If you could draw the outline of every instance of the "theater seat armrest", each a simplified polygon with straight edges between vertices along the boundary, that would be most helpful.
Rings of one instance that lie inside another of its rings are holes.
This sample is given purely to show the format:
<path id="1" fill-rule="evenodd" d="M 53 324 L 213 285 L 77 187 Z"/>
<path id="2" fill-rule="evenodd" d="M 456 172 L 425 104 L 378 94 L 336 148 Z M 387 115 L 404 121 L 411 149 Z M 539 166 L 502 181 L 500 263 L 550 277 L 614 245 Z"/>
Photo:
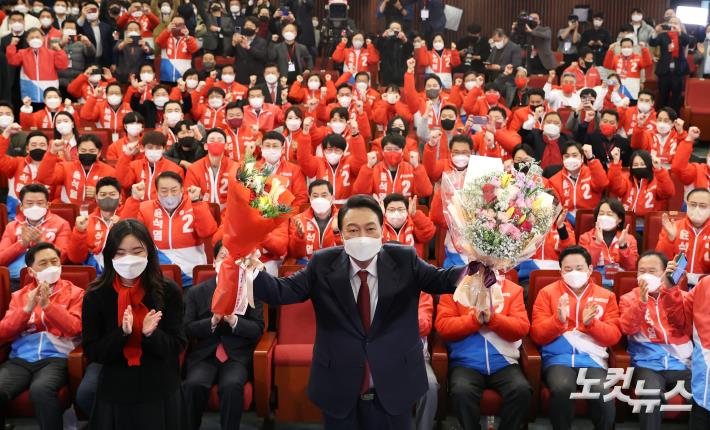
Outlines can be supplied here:
<path id="1" fill-rule="evenodd" d="M 253 360 L 254 374 L 254 393 L 255 405 L 258 416 L 263 417 L 269 417 L 270 413 L 270 401 L 272 389 L 273 359 L 274 350 L 277 340 L 275 332 L 265 332 L 255 348 Z"/>
<path id="2" fill-rule="evenodd" d="M 85 359 L 83 352 L 83 346 L 79 345 L 72 351 L 68 354 L 67 367 L 68 367 L 69 383 L 72 398 L 76 398 L 76 393 L 84 375 L 84 370 L 86 366 Z"/>
<path id="3" fill-rule="evenodd" d="M 440 420 L 445 420 L 447 413 L 448 390 L 447 386 L 448 380 L 448 352 L 444 340 L 437 332 L 430 336 L 431 354 L 431 365 L 439 385 L 438 399 L 437 418 Z"/>
<path id="4" fill-rule="evenodd" d="M 529 382 L 532 389 L 532 399 L 529 420 L 534 421 L 536 416 L 537 406 L 540 396 L 542 363 L 540 351 L 530 338 L 527 336 L 522 339 L 522 344 L 520 348 L 520 364 Z"/>

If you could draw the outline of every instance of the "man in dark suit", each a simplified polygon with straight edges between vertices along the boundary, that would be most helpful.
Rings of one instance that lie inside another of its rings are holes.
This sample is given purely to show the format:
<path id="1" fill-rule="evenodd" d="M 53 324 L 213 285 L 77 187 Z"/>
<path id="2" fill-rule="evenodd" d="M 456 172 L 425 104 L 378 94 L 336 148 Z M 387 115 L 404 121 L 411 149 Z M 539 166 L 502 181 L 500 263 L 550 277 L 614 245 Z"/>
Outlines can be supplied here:
<path id="1" fill-rule="evenodd" d="M 20 98 L 20 87 L 19 79 L 21 67 L 10 66 L 7 62 L 7 58 L 5 54 L 7 48 L 15 37 L 19 38 L 19 42 L 16 46 L 18 50 L 29 47 L 25 35 L 25 29 L 24 25 L 25 19 L 24 14 L 16 11 L 11 11 L 7 17 L 8 25 L 11 32 L 0 39 L 0 82 L 4 83 L 0 87 L 0 100 L 7 100 L 12 104 L 17 118 L 19 117 L 19 109 L 22 105 Z M 19 23 L 23 24 L 21 28 L 17 28 Z"/>
<path id="2" fill-rule="evenodd" d="M 503 29 L 499 28 L 494 30 L 492 36 L 493 46 L 487 60 L 489 64 L 484 65 L 489 74 L 489 80 L 494 80 L 500 73 L 504 71 L 507 65 L 511 65 L 513 70 L 522 65 L 522 52 L 521 47 L 509 39 L 509 38 Z"/>
<path id="3" fill-rule="evenodd" d="M 99 20 L 99 7 L 97 3 L 92 0 L 85 3 L 81 15 L 76 23 L 80 26 L 80 32 L 88 38 L 94 46 L 96 51 L 96 62 L 103 67 L 110 67 L 114 62 L 114 56 L 113 49 L 115 41 L 113 35 L 115 28 L 108 24 Z"/>
<path id="4" fill-rule="evenodd" d="M 232 43 L 235 59 L 236 81 L 244 85 L 250 85 L 250 76 L 254 75 L 260 79 L 264 71 L 264 66 L 267 61 L 267 41 L 263 38 L 256 35 L 256 31 L 259 26 L 259 20 L 254 17 L 248 17 L 245 21 L 241 33 L 233 36 Z"/>
<path id="5" fill-rule="evenodd" d="M 284 91 L 288 92 L 288 87 L 282 87 L 280 80 L 278 66 L 274 63 L 268 63 L 264 68 L 264 73 L 263 78 L 258 79 L 264 83 L 257 84 L 256 87 L 261 88 L 264 95 L 264 102 L 278 105 L 282 105 L 285 101 L 283 99 Z"/>
<path id="6" fill-rule="evenodd" d="M 185 300 L 184 324 L 186 333 L 192 344 L 186 357 L 186 377 L 183 383 L 183 391 L 187 412 L 188 430 L 198 430 L 209 398 L 212 385 L 217 382 L 219 390 L 221 428 L 226 429 L 239 429 L 243 406 L 243 391 L 252 369 L 252 358 L 255 347 L 262 335 L 264 329 L 263 306 L 257 301 L 254 308 L 249 307 L 244 315 L 226 315 L 221 322 L 216 322 L 211 311 L 212 297 L 216 287 L 216 277 L 189 288 Z M 219 272 L 219 265 L 228 252 L 219 241 L 215 246 L 215 267 Z"/>
<path id="7" fill-rule="evenodd" d="M 456 267 L 445 270 L 436 268 L 419 259 L 414 248 L 390 244 L 382 245 L 383 213 L 378 203 L 370 195 L 357 195 L 350 198 L 338 213 L 338 221 L 345 246 L 330 248 L 315 253 L 305 269 L 287 278 L 275 278 L 263 271 L 254 280 L 254 296 L 271 304 L 287 304 L 312 300 L 317 321 L 315 342 L 308 390 L 309 398 L 323 411 L 325 429 L 410 429 L 412 407 L 428 388 L 421 341 L 418 329 L 418 301 L 421 290 L 434 294 L 452 294 L 465 267 Z"/>
<path id="8" fill-rule="evenodd" d="M 666 23 L 656 26 L 656 35 L 649 40 L 649 47 L 659 47 L 660 56 L 655 68 L 658 85 L 658 100 L 659 106 L 670 106 L 678 113 L 681 107 L 681 95 L 683 87 L 683 77 L 689 73 L 689 67 L 685 53 L 690 40 L 686 33 L 681 31 L 679 24 Z"/>

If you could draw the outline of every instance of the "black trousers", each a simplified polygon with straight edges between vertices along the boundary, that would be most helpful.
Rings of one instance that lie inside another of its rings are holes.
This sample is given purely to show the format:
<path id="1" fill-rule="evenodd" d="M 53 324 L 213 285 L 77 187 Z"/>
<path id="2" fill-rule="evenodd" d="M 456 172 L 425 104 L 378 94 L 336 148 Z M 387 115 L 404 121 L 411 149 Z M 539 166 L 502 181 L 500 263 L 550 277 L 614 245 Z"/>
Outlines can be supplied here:
<path id="1" fill-rule="evenodd" d="M 558 365 L 553 365 L 544 370 L 543 374 L 545 382 L 550 391 L 550 398 L 548 415 L 554 430 L 568 430 L 572 428 L 576 400 L 570 398 L 570 393 L 581 391 L 576 382 L 579 369 Z M 602 396 L 609 392 L 603 386 L 607 373 L 606 369 L 598 368 L 588 368 L 586 378 L 600 380 L 599 384 L 591 385 L 591 392 L 600 394 L 599 398 L 586 400 L 589 406 L 589 415 L 594 425 L 595 430 L 610 430 L 614 428 L 615 413 L 614 401 L 604 402 Z"/>
<path id="2" fill-rule="evenodd" d="M 454 414 L 464 430 L 480 430 L 480 401 L 485 388 L 489 388 L 498 392 L 504 400 L 500 413 L 501 420 L 498 428 L 515 430 L 520 428 L 527 418 L 532 398 L 532 390 L 519 365 L 515 364 L 506 367 L 490 375 L 484 375 L 473 369 L 462 367 L 455 367 L 451 369 L 449 377 L 450 381 L 449 393 Z"/>
<path id="3" fill-rule="evenodd" d="M 693 400 L 692 403 L 692 407 L 690 415 L 690 430 L 705 430 L 710 428 L 710 411 L 709 411 L 698 404 Z"/>
<path id="4" fill-rule="evenodd" d="M 232 360 L 221 363 L 215 358 L 192 363 L 187 368 L 186 377 L 182 385 L 187 418 L 187 430 L 198 430 L 201 425 L 202 416 L 207 406 L 211 388 L 214 383 L 218 384 L 220 403 L 220 420 L 222 429 L 239 429 L 243 408 L 243 398 L 244 386 L 248 379 L 249 373 L 246 366 L 251 367 L 250 363 L 244 363 Z"/>
<path id="5" fill-rule="evenodd" d="M 345 418 L 338 418 L 331 416 L 324 412 L 324 430 L 369 430 L 373 429 L 382 430 L 411 430 L 411 410 L 399 415 L 389 415 L 382 406 L 375 392 L 373 400 L 358 400 L 357 404 Z"/>
<path id="6" fill-rule="evenodd" d="M 99 376 L 102 368 L 102 364 L 91 362 L 86 368 L 81 382 L 77 390 L 75 403 L 86 416 L 90 416 L 92 411 L 96 396 L 98 385 Z"/>
<path id="7" fill-rule="evenodd" d="M 649 395 L 639 396 L 639 398 L 644 398 L 661 399 L 661 405 L 663 402 L 663 393 L 673 388 L 679 380 L 684 380 L 689 388 L 691 375 L 690 370 L 676 371 L 655 371 L 647 368 L 635 367 L 633 376 L 632 387 L 636 388 L 636 381 L 644 381 L 644 389 L 659 389 L 660 391 L 658 396 Z M 643 406 L 638 415 L 641 430 L 660 430 L 662 427 L 662 414 L 659 407 L 654 408 L 653 412 L 646 413 Z"/>
<path id="8" fill-rule="evenodd" d="M 658 94 L 658 106 L 664 107 L 667 106 L 671 107 L 678 113 L 680 112 L 681 104 L 681 95 L 683 87 L 683 76 L 670 73 L 657 76 Z"/>
<path id="9" fill-rule="evenodd" d="M 21 359 L 15 358 L 7 361 L 0 366 L 0 428 L 4 428 L 5 421 L 6 407 L 9 402 L 24 391 L 29 389 L 29 395 L 41 430 L 63 430 L 63 410 L 56 393 L 67 383 L 67 360 L 60 358 L 50 358 L 31 363 Z"/>

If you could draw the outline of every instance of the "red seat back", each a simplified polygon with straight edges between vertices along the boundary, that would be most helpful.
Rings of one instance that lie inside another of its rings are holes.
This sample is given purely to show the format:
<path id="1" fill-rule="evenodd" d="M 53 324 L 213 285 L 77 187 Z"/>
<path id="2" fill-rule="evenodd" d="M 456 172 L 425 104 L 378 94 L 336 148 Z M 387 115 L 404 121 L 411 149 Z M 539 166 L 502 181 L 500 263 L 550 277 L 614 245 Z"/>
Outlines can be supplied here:
<path id="1" fill-rule="evenodd" d="M 77 265 L 62 265 L 62 272 L 60 278 L 70 282 L 76 286 L 85 290 L 87 289 L 90 283 L 96 279 L 96 272 L 95 267 L 91 266 Z M 23 267 L 20 272 L 20 285 L 23 286 L 32 281 L 28 273 L 28 267 Z"/>
<path id="2" fill-rule="evenodd" d="M 51 212 L 60 217 L 64 219 L 69 223 L 71 228 L 73 229 L 76 219 L 79 214 L 79 207 L 73 204 L 69 203 L 57 203 L 51 202 L 49 208 Z"/>
<path id="3" fill-rule="evenodd" d="M 594 209 L 580 209 L 576 211 L 575 222 L 575 228 L 574 226 L 576 240 L 578 244 L 581 235 L 593 229 L 595 225 L 594 214 Z M 636 227 L 635 215 L 631 212 L 627 212 L 625 218 L 625 225 L 630 225 L 630 232 L 634 232 Z"/>
<path id="4" fill-rule="evenodd" d="M 0 320 L 5 316 L 6 311 L 9 307 L 11 296 L 9 274 L 7 267 L 0 267 Z"/>
<path id="5" fill-rule="evenodd" d="M 8 223 L 8 210 L 6 205 L 1 203 L 0 204 L 0 237 L 1 237 Z"/>
<path id="6" fill-rule="evenodd" d="M 626 272 L 619 272 L 615 274 L 613 284 L 613 289 L 618 301 L 620 300 L 623 295 L 631 291 L 637 287 L 637 272 L 633 271 Z"/>
<path id="7" fill-rule="evenodd" d="M 559 270 L 535 270 L 530 273 L 528 292 L 528 315 L 531 320 L 532 316 L 532 311 L 537 295 L 541 289 L 561 279 L 561 275 Z M 595 271 L 592 275 L 592 279 L 595 284 L 601 285 L 602 281 L 601 274 Z"/>
<path id="8" fill-rule="evenodd" d="M 562 107 L 557 110 L 557 113 L 560 115 L 562 127 L 564 129 L 570 116 L 574 111 L 571 108 L 567 107 Z"/>
<path id="9" fill-rule="evenodd" d="M 314 343 L 315 337 L 315 328 L 316 326 L 315 315 L 311 301 L 308 300 L 302 303 L 283 305 L 279 308 L 278 325 L 277 323 L 278 344 L 310 344 Z"/>
<path id="10" fill-rule="evenodd" d="M 212 265 L 207 264 L 205 265 L 198 265 L 193 268 L 193 285 L 196 285 L 206 281 L 216 276 L 216 271 Z"/>
<path id="11" fill-rule="evenodd" d="M 656 247 L 662 228 L 661 218 L 662 218 L 663 211 L 654 211 L 646 214 L 644 218 L 644 228 L 643 245 L 642 250 L 645 251 Z M 674 221 L 682 218 L 685 214 L 675 211 L 669 211 L 668 213 L 671 220 Z"/>
<path id="12" fill-rule="evenodd" d="M 706 80 L 693 78 L 689 78 L 686 82 L 685 99 L 685 105 L 690 108 L 697 107 L 706 107 L 710 106 L 710 101 L 707 96 L 710 92 L 710 80 Z"/>
<path id="13" fill-rule="evenodd" d="M 544 86 L 547 82 L 548 76 L 546 75 L 533 75 L 529 77 L 528 87 L 533 88 L 543 88 Z"/>
<path id="14" fill-rule="evenodd" d="M 182 278 L 181 271 L 180 267 L 174 264 L 161 264 L 161 270 L 164 276 L 169 279 L 173 281 L 182 289 Z"/>

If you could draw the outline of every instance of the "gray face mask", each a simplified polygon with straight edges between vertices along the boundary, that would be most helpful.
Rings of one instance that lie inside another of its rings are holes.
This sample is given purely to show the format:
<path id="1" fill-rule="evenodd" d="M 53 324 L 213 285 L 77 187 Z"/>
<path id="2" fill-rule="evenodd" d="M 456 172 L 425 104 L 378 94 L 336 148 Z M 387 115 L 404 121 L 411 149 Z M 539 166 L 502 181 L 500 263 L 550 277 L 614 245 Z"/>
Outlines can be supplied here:
<path id="1" fill-rule="evenodd" d="M 428 89 L 425 91 L 427 99 L 434 99 L 438 97 L 440 93 L 440 89 Z"/>
<path id="2" fill-rule="evenodd" d="M 165 197 L 159 196 L 159 202 L 166 210 L 171 211 L 178 207 L 182 199 L 181 194 L 176 196 L 167 196 Z"/>

